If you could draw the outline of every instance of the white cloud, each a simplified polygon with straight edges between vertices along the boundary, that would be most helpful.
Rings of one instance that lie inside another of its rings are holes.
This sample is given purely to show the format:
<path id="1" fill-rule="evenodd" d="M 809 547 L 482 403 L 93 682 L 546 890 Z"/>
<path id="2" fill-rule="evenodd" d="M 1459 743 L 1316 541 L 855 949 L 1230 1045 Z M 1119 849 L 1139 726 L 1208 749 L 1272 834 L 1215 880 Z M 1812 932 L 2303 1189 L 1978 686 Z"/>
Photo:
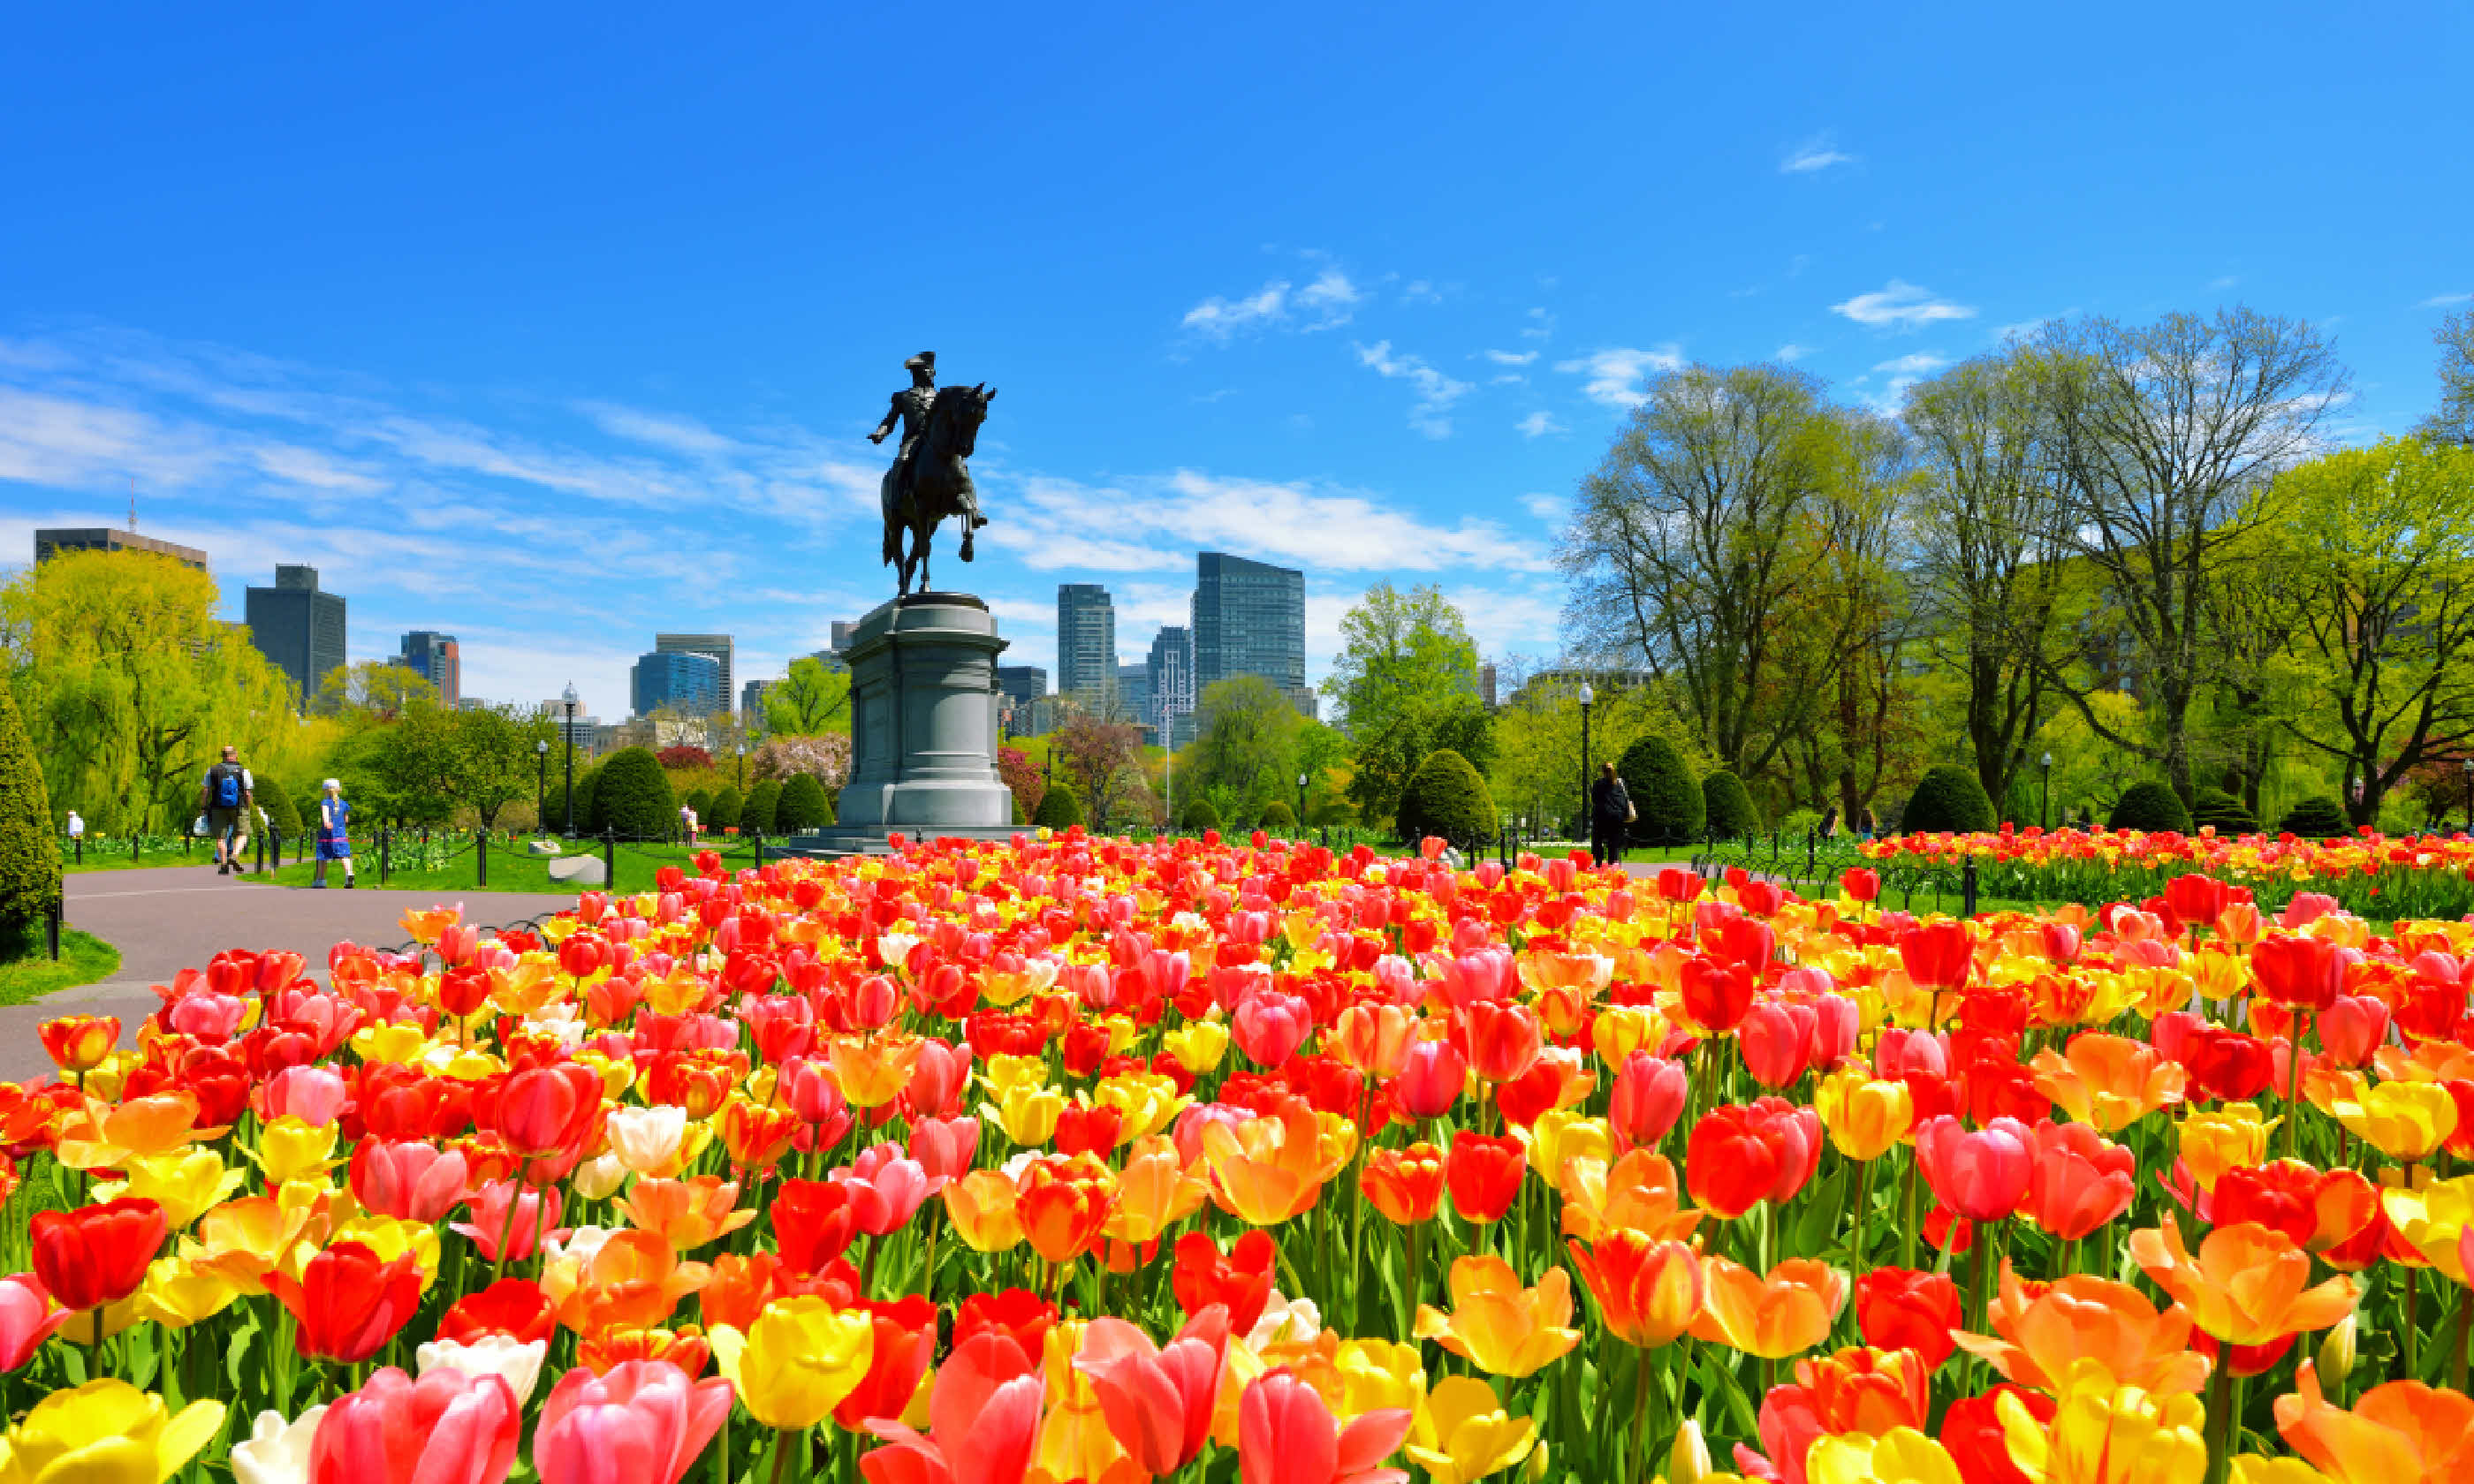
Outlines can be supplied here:
<path id="1" fill-rule="evenodd" d="M 1872 369 L 1877 371 L 1887 371 L 1899 376 L 1916 377 L 1928 374 L 1951 364 L 1948 358 L 1934 353 L 1919 351 L 1876 364 Z"/>
<path id="2" fill-rule="evenodd" d="M 1568 502 L 1562 496 L 1541 492 L 1528 492 L 1519 497 L 1520 504 L 1535 519 L 1551 524 L 1560 524 L 1567 518 Z"/>
<path id="3" fill-rule="evenodd" d="M 1787 343 L 1780 347 L 1774 354 L 1780 362 L 1791 364 L 1812 353 L 1816 347 L 1808 347 L 1794 343 Z"/>
<path id="4" fill-rule="evenodd" d="M 1518 352 L 1492 349 L 1482 352 L 1487 359 L 1500 365 L 1511 366 L 1526 366 L 1538 360 L 1540 352 L 1533 350 Z"/>
<path id="5" fill-rule="evenodd" d="M 2006 323 L 1994 327 L 1992 334 L 1995 342 L 2007 342 L 2015 339 L 2024 342 L 2033 338 L 2056 317 L 2048 316 Z"/>
<path id="6" fill-rule="evenodd" d="M 1833 166 L 1856 163 L 1856 156 L 1835 149 L 1829 133 L 1823 133 L 1812 137 L 1789 152 L 1782 160 L 1779 168 L 1782 173 L 1800 174 L 1821 172 Z"/>
<path id="7" fill-rule="evenodd" d="M 2474 293 L 2460 292 L 2436 295 L 2419 301 L 2416 307 L 2426 308 L 2454 306 L 2474 301 Z"/>
<path id="8" fill-rule="evenodd" d="M 1388 379 L 1407 379 L 1419 394 L 1409 419 L 1411 426 L 1430 439 L 1448 438 L 1452 426 L 1444 415 L 1450 406 L 1472 390 L 1471 384 L 1446 375 L 1415 355 L 1395 354 L 1388 340 L 1370 346 L 1360 344 L 1353 347 L 1361 364 Z"/>
<path id="9" fill-rule="evenodd" d="M 1567 431 L 1548 411 L 1539 410 L 1532 413 L 1516 422 L 1516 426 L 1526 438 L 1534 439 L 1546 434 Z"/>
<path id="10" fill-rule="evenodd" d="M 1314 281 L 1297 293 L 1294 302 L 1301 309 L 1315 312 L 1316 320 L 1303 327 L 1309 330 L 1327 328 L 1346 323 L 1355 305 L 1365 297 L 1346 275 L 1336 268 L 1325 267 Z"/>
<path id="11" fill-rule="evenodd" d="M 1300 289 L 1285 278 L 1271 280 L 1254 294 L 1234 299 L 1212 296 L 1187 311 L 1181 321 L 1181 327 L 1223 345 L 1241 333 L 1279 325 L 1309 333 L 1346 324 L 1367 294 L 1340 268 L 1325 265 Z"/>
<path id="12" fill-rule="evenodd" d="M 1670 343 L 1653 348 L 1608 347 L 1575 359 L 1557 362 L 1554 369 L 1562 372 L 1586 374 L 1585 395 L 1603 405 L 1629 409 L 1646 400 L 1638 386 L 1649 372 L 1678 371 L 1686 364 L 1679 346 Z"/>
<path id="13" fill-rule="evenodd" d="M 1932 323 L 1974 318 L 1977 309 L 1937 298 L 1928 290 L 1894 277 L 1883 289 L 1856 296 L 1831 307 L 1834 313 L 1870 327 L 1913 330 Z"/>
<path id="14" fill-rule="evenodd" d="M 2221 291 L 2233 288 L 2240 282 L 2238 275 L 2228 275 L 2219 276 L 2209 281 L 2206 286 L 2207 291 Z"/>
<path id="15" fill-rule="evenodd" d="M 1532 323 L 1519 331 L 1522 337 L 1542 340 L 1550 338 L 1555 326 L 1554 317 L 1543 307 L 1534 307 L 1527 311 L 1527 317 Z"/>
<path id="16" fill-rule="evenodd" d="M 605 432 L 613 436 L 691 457 L 718 457 L 736 453 L 742 446 L 736 441 L 716 433 L 693 419 L 654 414 L 609 403 L 586 400 L 577 403 L 577 408 Z"/>
<path id="17" fill-rule="evenodd" d="M 1209 298 L 1187 311 L 1181 322 L 1183 327 L 1223 343 L 1239 332 L 1283 317 L 1291 285 L 1287 279 L 1271 281 L 1253 295 L 1233 300 L 1217 297 Z"/>

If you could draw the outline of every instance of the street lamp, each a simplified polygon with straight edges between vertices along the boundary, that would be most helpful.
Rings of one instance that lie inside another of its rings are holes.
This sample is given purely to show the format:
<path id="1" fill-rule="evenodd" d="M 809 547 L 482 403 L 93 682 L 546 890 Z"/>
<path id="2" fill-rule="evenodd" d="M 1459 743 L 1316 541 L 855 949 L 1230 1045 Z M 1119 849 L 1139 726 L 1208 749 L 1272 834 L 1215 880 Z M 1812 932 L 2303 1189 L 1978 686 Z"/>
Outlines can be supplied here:
<path id="1" fill-rule="evenodd" d="M 1582 733 L 1580 809 L 1584 829 L 1591 826 L 1590 775 L 1589 712 L 1594 701 L 1593 688 L 1584 681 L 1579 693 Z"/>
<path id="2" fill-rule="evenodd" d="M 2051 753 L 2048 751 L 2042 754 L 2041 764 L 2042 772 L 2042 795 L 2040 801 L 2040 827 L 2050 830 L 2050 779 L 2053 759 Z"/>
<path id="3" fill-rule="evenodd" d="M 747 750 L 743 741 L 736 745 L 737 764 L 737 786 L 743 794 L 744 786 L 744 761 Z"/>
<path id="4" fill-rule="evenodd" d="M 537 787 L 536 830 L 546 828 L 546 822 L 541 817 L 546 809 L 546 765 L 548 747 L 546 739 L 537 739 L 536 747 L 537 762 Z"/>
<path id="5" fill-rule="evenodd" d="M 1309 777 L 1301 771 L 1298 779 L 1299 801 L 1298 808 L 1298 826 L 1301 830 L 1305 825 L 1306 800 L 1306 792 Z"/>
<path id="6" fill-rule="evenodd" d="M 576 691 L 570 682 L 562 693 L 565 714 L 565 837 L 571 840 L 574 835 L 573 802 L 573 729 L 578 699 Z"/>

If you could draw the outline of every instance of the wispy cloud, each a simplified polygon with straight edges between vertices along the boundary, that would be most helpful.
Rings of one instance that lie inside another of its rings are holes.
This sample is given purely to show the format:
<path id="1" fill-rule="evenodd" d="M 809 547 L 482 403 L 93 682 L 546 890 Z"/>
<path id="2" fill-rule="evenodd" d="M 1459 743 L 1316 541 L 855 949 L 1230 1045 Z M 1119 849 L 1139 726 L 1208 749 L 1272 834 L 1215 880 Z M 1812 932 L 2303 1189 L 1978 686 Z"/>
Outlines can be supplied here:
<path id="1" fill-rule="evenodd" d="M 1806 174 L 1824 171 L 1836 166 L 1856 163 L 1856 156 L 1836 150 L 1831 134 L 1825 132 L 1811 137 L 1788 152 L 1782 159 L 1779 168 L 1782 174 Z"/>
<path id="2" fill-rule="evenodd" d="M 1292 286 L 1287 279 L 1271 281 L 1252 295 L 1233 299 L 1213 296 L 1188 309 L 1181 321 L 1182 327 L 1217 341 L 1225 342 L 1239 332 L 1283 317 Z"/>
<path id="3" fill-rule="evenodd" d="M 1530 323 L 1522 327 L 1519 332 L 1523 338 L 1534 339 L 1542 341 L 1551 338 L 1555 327 L 1555 317 L 1542 307 L 1533 307 L 1527 311 L 1526 317 Z"/>
<path id="4" fill-rule="evenodd" d="M 1569 505 L 1564 497 L 1543 492 L 1527 492 L 1519 497 L 1520 504 L 1529 515 L 1540 521 L 1558 525 L 1567 518 Z"/>
<path id="5" fill-rule="evenodd" d="M 1977 309 L 1938 297 L 1927 289 L 1894 277 L 1883 289 L 1859 295 L 1831 306 L 1831 311 L 1867 327 L 1913 331 L 1932 323 L 1975 318 Z"/>
<path id="6" fill-rule="evenodd" d="M 1775 358 L 1783 363 L 1791 364 L 1811 354 L 1816 347 L 1802 345 L 1795 343 L 1788 343 L 1781 346 L 1774 353 Z"/>
<path id="7" fill-rule="evenodd" d="M 1242 333 L 1277 326 L 1309 333 L 1346 324 L 1366 293 L 1338 267 L 1325 266 L 1301 288 L 1286 278 L 1273 279 L 1252 294 L 1235 299 L 1210 297 L 1189 309 L 1181 319 L 1181 328 L 1223 345 Z"/>
<path id="8" fill-rule="evenodd" d="M 1934 353 L 1919 351 L 1879 363 L 1872 368 L 1876 371 L 1883 371 L 1902 376 L 1920 376 L 1928 374 L 1952 364 L 1948 358 Z"/>
<path id="9" fill-rule="evenodd" d="M 2220 292 L 2234 288 L 2240 281 L 2239 275 L 2224 275 L 2212 279 L 2205 286 L 2208 292 Z"/>
<path id="10" fill-rule="evenodd" d="M 1369 346 L 1361 344 L 1353 347 L 1361 364 L 1388 379 L 1406 379 L 1419 394 L 1409 419 L 1412 427 L 1430 439 L 1449 438 L 1452 428 L 1446 413 L 1450 406 L 1473 389 L 1470 384 L 1443 373 L 1417 356 L 1395 352 L 1387 339 Z"/>
<path id="11" fill-rule="evenodd" d="M 1487 349 L 1483 353 L 1487 359 L 1500 365 L 1509 366 L 1524 366 L 1534 363 L 1540 353 L 1535 349 L 1517 352 L 1495 349 Z"/>
<path id="12" fill-rule="evenodd" d="M 2474 292 L 2458 292 L 2436 295 L 2419 301 L 2417 307 L 2426 308 L 2446 307 L 2474 302 Z"/>
<path id="13" fill-rule="evenodd" d="M 1531 413 L 1515 423 L 1516 429 L 1529 439 L 1534 439 L 1547 434 L 1567 431 L 1548 411 L 1540 410 Z"/>
<path id="14" fill-rule="evenodd" d="M 1646 398 L 1639 386 L 1649 372 L 1679 370 L 1686 364 L 1679 346 L 1672 343 L 1651 348 L 1607 347 L 1584 356 L 1555 363 L 1558 371 L 1586 375 L 1584 394 L 1603 405 L 1627 409 L 1640 404 Z"/>

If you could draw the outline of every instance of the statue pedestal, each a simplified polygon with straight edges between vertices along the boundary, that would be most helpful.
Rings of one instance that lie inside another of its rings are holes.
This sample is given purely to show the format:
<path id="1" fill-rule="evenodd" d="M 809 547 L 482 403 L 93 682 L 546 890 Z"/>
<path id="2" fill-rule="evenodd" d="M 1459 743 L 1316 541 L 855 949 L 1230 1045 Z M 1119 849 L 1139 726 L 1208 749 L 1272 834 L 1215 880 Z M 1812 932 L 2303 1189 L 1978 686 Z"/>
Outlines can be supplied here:
<path id="1" fill-rule="evenodd" d="M 791 841 L 830 850 L 861 850 L 897 830 L 918 838 L 950 835 L 1003 839 L 1014 832 L 1012 796 L 996 768 L 1000 697 L 995 674 L 997 656 L 1007 645 L 983 601 L 966 593 L 921 593 L 882 605 L 861 620 L 845 656 L 852 672 L 853 757 L 850 776 L 838 798 L 836 826 Z"/>

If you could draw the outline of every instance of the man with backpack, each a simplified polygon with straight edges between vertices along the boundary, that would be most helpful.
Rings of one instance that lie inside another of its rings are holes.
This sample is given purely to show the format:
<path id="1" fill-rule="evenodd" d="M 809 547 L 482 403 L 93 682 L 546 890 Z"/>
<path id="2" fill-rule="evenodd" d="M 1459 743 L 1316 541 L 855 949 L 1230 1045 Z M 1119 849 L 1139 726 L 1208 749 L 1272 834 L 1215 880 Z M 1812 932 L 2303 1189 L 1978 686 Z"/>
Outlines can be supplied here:
<path id="1" fill-rule="evenodd" d="M 242 852 L 248 838 L 248 823 L 254 804 L 254 780 L 249 771 L 238 762 L 236 747 L 225 745 L 220 760 L 207 771 L 202 786 L 202 802 L 209 833 L 214 842 L 218 874 L 232 874 L 240 868 Z"/>

